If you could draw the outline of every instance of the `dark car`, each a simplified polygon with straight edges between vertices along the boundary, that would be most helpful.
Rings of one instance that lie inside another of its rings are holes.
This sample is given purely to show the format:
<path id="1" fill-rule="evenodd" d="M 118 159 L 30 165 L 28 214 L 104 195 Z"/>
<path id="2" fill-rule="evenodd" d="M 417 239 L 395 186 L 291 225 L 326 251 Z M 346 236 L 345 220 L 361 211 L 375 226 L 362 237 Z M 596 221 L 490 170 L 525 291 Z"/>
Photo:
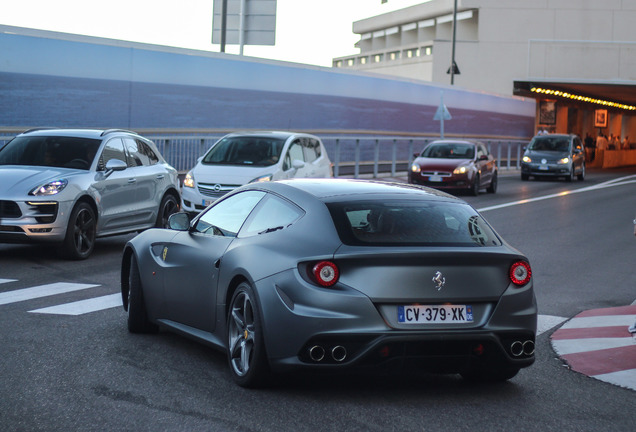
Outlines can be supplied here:
<path id="1" fill-rule="evenodd" d="M 585 160 L 585 155 L 581 139 L 577 135 L 571 134 L 550 134 L 546 135 L 538 135 L 533 138 L 525 150 L 521 164 L 521 180 L 528 180 L 532 175 L 536 178 L 543 177 L 563 177 L 567 181 L 572 181 L 575 176 L 581 181 L 584 180 L 586 171 Z"/>
<path id="2" fill-rule="evenodd" d="M 168 217 L 179 210 L 178 172 L 165 162 L 153 142 L 133 132 L 121 130 L 65 129 L 41 129 L 28 131 L 18 135 L 0 150 L 0 243 L 29 243 L 46 242 L 60 244 L 63 255 L 72 259 L 85 259 L 92 253 L 97 237 L 133 232 L 157 226 L 167 226 Z"/>
<path id="3" fill-rule="evenodd" d="M 409 183 L 427 186 L 442 190 L 465 190 L 474 195 L 478 195 L 481 189 L 486 188 L 489 193 L 495 193 L 497 189 L 498 178 L 496 161 L 487 149 L 482 143 L 463 140 L 437 140 L 428 144 L 412 163 L 408 179 Z"/>
<path id="4" fill-rule="evenodd" d="M 154 332 L 163 327 L 226 351 L 232 377 L 240 386 L 260 385 L 274 373 L 301 369 L 331 371 L 384 367 L 393 370 L 416 368 L 427 371 L 462 374 L 468 380 L 508 380 L 533 363 L 537 313 L 530 265 L 526 257 L 503 241 L 476 210 L 460 199 L 432 189 L 404 184 L 335 179 L 298 179 L 244 185 L 220 199 L 191 221 L 185 212 L 170 216 L 171 228 L 144 231 L 126 244 L 123 254 L 121 280 L 123 306 L 128 312 L 128 327 L 131 332 Z"/>

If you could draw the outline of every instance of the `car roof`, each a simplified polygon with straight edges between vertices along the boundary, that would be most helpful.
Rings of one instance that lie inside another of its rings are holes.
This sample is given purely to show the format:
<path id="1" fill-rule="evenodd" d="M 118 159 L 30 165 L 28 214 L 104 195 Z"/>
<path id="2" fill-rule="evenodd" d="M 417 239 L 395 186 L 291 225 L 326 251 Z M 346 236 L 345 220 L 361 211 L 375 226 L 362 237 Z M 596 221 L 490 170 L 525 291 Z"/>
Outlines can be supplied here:
<path id="1" fill-rule="evenodd" d="M 475 145 L 479 143 L 476 141 L 460 139 L 444 139 L 442 140 L 435 140 L 430 142 L 429 145 L 434 144 L 466 144 Z"/>
<path id="2" fill-rule="evenodd" d="M 330 178 L 306 178 L 302 179 L 281 180 L 261 184 L 276 192 L 289 195 L 289 187 L 311 195 L 320 200 L 326 202 L 344 201 L 350 199 L 360 200 L 415 199 L 422 199 L 446 201 L 462 201 L 456 197 L 434 189 L 410 184 L 373 180 Z"/>
<path id="3" fill-rule="evenodd" d="M 281 139 L 285 140 L 293 136 L 302 136 L 318 138 L 314 136 L 309 134 L 289 131 L 237 131 L 226 135 L 226 137 L 246 136 L 259 137 L 268 137 Z"/>
<path id="4" fill-rule="evenodd" d="M 107 135 L 118 133 L 120 133 L 137 136 L 139 135 L 132 131 L 120 129 L 101 129 L 79 128 L 39 128 L 35 129 L 30 129 L 19 135 L 40 136 L 65 136 L 85 138 L 102 139 Z"/>

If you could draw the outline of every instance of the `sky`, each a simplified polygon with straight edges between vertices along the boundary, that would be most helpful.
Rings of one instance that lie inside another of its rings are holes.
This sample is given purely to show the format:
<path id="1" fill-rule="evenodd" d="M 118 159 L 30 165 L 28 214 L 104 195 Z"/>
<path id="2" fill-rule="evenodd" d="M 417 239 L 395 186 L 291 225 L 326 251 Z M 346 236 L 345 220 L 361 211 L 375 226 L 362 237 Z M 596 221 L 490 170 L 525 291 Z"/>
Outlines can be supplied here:
<path id="1" fill-rule="evenodd" d="M 219 52 L 220 47 L 211 43 L 213 0 L 0 0 L 0 24 L 170 46 Z M 243 55 L 330 67 L 334 57 L 353 55 L 360 51 L 354 46 L 360 37 L 352 32 L 352 22 L 429 0 L 387 0 L 385 4 L 378 0 L 277 0 L 276 46 L 244 46 Z M 226 53 L 239 54 L 239 46 L 227 44 Z"/>

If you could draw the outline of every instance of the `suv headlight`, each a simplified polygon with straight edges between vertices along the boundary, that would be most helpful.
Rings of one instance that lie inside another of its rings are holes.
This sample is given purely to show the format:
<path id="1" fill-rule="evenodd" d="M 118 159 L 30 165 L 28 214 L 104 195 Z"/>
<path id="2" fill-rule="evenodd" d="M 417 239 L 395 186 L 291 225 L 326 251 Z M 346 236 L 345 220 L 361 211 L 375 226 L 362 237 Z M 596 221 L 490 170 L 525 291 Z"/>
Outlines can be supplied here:
<path id="1" fill-rule="evenodd" d="M 194 187 L 194 178 L 192 173 L 191 171 L 186 174 L 186 175 L 183 182 L 183 187 L 195 188 Z"/>
<path id="2" fill-rule="evenodd" d="M 28 195 L 37 196 L 43 196 L 54 195 L 60 192 L 67 186 L 68 182 L 66 179 L 59 179 L 37 187 L 30 191 Z"/>
<path id="3" fill-rule="evenodd" d="M 526 163 L 531 163 L 532 161 L 532 159 L 528 156 L 523 156 L 522 161 Z"/>

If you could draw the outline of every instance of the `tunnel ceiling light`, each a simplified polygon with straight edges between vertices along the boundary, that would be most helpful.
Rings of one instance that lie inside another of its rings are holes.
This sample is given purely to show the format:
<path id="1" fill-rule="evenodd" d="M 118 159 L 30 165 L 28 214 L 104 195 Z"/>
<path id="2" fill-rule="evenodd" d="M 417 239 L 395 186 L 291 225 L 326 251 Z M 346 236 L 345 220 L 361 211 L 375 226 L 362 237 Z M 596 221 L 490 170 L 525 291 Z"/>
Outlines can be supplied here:
<path id="1" fill-rule="evenodd" d="M 580 101 L 594 104 L 632 111 L 636 111 L 636 106 L 632 105 L 623 104 L 618 102 L 609 101 L 571 93 L 558 90 L 547 89 L 533 86 L 530 91 L 534 93 L 560 97 L 562 98 Z"/>

